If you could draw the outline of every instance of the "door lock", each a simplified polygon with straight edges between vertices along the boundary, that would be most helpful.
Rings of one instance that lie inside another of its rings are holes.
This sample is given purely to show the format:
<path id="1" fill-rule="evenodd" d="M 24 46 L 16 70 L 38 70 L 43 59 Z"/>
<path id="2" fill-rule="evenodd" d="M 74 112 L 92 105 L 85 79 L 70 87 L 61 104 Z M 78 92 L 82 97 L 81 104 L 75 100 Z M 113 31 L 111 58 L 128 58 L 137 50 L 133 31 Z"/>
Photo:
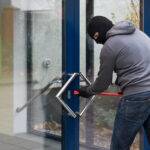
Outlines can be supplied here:
<path id="1" fill-rule="evenodd" d="M 51 64 L 51 60 L 48 58 L 46 58 L 43 62 L 43 67 L 45 68 L 49 68 Z"/>

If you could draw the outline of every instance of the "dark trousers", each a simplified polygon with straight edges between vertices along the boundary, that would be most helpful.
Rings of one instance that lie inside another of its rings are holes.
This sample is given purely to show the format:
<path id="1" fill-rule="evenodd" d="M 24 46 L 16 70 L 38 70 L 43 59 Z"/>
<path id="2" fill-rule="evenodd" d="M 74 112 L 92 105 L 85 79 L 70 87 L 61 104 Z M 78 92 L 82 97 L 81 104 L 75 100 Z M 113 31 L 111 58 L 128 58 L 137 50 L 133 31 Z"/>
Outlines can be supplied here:
<path id="1" fill-rule="evenodd" d="M 130 150 L 130 146 L 131 146 L 134 140 L 137 133 L 141 128 L 142 127 L 144 127 L 149 143 L 150 143 L 150 92 L 142 92 L 144 93 L 140 93 L 123 97 L 120 101 L 118 107 L 114 124 L 114 128 L 112 137 L 111 146 L 110 150 Z"/>

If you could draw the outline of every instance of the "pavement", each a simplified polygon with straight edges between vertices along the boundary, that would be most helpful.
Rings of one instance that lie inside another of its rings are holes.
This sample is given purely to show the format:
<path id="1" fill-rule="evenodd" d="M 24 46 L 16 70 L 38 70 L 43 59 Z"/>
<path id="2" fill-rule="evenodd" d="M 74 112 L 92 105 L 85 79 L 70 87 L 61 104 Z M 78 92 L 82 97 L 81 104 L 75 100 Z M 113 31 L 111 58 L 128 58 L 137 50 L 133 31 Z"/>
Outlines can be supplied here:
<path id="1" fill-rule="evenodd" d="M 0 134 L 0 150 L 61 150 L 61 143 L 57 141 L 46 138 L 45 138 L 31 134 L 20 134 L 13 136 L 6 135 L 2 134 Z M 80 146 L 80 150 L 105 150 L 107 149 L 92 147 L 90 148 L 85 146 Z"/>
<path id="2" fill-rule="evenodd" d="M 0 134 L 0 150 L 61 150 L 61 146 L 60 142 L 59 142 L 52 140 L 46 139 L 32 135 L 27 135 L 23 134 L 25 135 L 7 136 L 9 135 Z"/>

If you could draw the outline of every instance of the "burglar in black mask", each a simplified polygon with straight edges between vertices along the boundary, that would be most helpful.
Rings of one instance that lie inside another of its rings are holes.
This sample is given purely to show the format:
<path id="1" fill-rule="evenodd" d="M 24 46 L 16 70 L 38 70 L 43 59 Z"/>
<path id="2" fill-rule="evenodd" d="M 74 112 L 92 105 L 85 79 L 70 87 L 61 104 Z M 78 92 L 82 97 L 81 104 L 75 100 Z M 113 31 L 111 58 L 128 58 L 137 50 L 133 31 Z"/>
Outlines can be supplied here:
<path id="1" fill-rule="evenodd" d="M 104 44 L 106 41 L 107 40 L 106 35 L 108 31 L 112 28 L 113 24 L 110 20 L 104 17 L 100 16 L 97 16 L 93 18 L 92 19 L 88 25 L 87 30 L 87 31 L 91 38 L 92 38 L 99 44 Z"/>
<path id="2" fill-rule="evenodd" d="M 97 78 L 90 86 L 86 87 L 82 87 L 79 91 L 79 96 L 87 98 L 105 91 L 112 82 L 113 71 L 116 72 L 117 78 L 116 83 L 120 88 L 123 94 L 118 106 L 115 120 L 110 150 L 129 150 L 131 146 L 138 131 L 143 127 L 147 136 L 148 141 L 150 144 L 150 38 L 144 33 L 138 29 L 129 21 L 123 21 L 119 22 L 114 25 L 110 20 L 102 16 L 97 16 L 92 18 L 87 27 L 87 31 L 91 38 L 95 40 L 98 44 L 104 44 L 100 52 L 100 66 Z"/>
<path id="3" fill-rule="evenodd" d="M 106 35 L 109 30 L 113 27 L 113 25 L 112 21 L 111 21 L 105 17 L 101 16 L 96 16 L 92 18 L 89 23 L 87 27 L 87 32 L 92 39 L 94 39 L 97 44 L 103 44 L 105 43 L 107 39 Z M 91 92 L 87 92 L 88 88 L 87 90 L 86 87 L 84 87 L 80 89 L 80 95 L 87 98 L 93 95 L 93 93 Z"/>

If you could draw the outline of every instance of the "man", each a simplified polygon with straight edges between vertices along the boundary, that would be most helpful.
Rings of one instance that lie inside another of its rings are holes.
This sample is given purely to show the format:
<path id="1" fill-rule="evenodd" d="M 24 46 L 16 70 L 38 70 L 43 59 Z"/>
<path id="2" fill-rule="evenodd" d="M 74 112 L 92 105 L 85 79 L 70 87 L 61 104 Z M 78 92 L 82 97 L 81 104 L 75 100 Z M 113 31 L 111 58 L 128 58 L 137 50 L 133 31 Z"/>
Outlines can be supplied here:
<path id="1" fill-rule="evenodd" d="M 110 20 L 102 16 L 97 16 L 92 18 L 87 27 L 87 31 L 91 38 L 95 40 L 98 44 L 102 44 L 104 45 L 101 51 L 100 58 L 100 68 L 98 74 L 98 76 L 95 81 L 92 85 L 88 87 L 84 87 L 79 90 L 80 94 L 78 95 L 80 96 L 88 98 L 93 95 L 102 92 L 108 88 L 112 81 L 112 74 L 114 70 L 117 75 L 116 83 L 120 88 L 123 94 L 118 107 L 115 120 L 114 127 L 111 144 L 111 150 L 129 150 L 132 143 L 137 133 L 143 126 L 150 144 L 150 39 L 148 36 L 138 29 L 136 29 L 132 23 L 128 21 L 123 21 L 118 23 L 114 25 Z"/>

